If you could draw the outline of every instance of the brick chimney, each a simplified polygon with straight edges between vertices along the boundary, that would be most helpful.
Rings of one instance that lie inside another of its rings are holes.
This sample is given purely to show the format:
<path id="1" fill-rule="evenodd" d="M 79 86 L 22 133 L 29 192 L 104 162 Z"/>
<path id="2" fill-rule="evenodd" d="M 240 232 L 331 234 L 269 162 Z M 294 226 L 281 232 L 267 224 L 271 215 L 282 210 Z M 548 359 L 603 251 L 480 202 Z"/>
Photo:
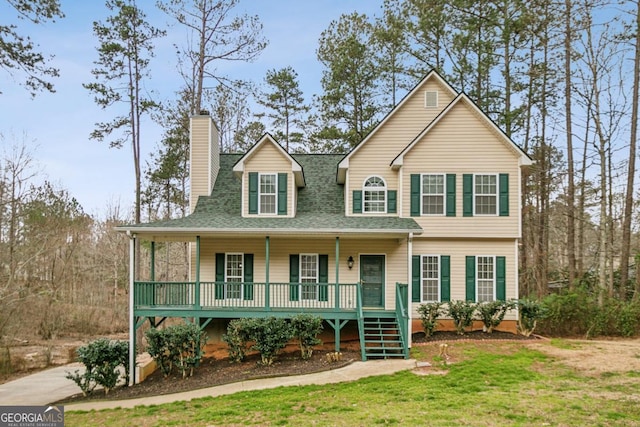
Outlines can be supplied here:
<path id="1" fill-rule="evenodd" d="M 207 111 L 201 111 L 200 114 L 191 116 L 190 121 L 190 193 L 189 198 L 190 212 L 194 211 L 199 196 L 209 196 L 214 186 L 219 171 L 220 163 L 219 146 L 218 139 L 219 132 L 213 120 Z"/>

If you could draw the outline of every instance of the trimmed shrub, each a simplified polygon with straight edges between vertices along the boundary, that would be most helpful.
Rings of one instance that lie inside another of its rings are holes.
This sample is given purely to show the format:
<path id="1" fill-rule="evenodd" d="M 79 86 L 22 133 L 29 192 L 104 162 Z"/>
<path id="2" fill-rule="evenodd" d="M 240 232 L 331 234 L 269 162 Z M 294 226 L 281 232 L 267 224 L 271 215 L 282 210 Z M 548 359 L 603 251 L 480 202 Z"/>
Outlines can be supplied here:
<path id="1" fill-rule="evenodd" d="M 505 301 L 498 300 L 494 301 L 491 301 L 479 303 L 477 307 L 478 316 L 483 323 L 483 331 L 487 333 L 492 333 L 493 329 L 499 326 L 507 312 L 515 308 L 516 304 L 514 301 Z"/>
<path id="2" fill-rule="evenodd" d="M 464 335 L 466 328 L 472 324 L 477 305 L 470 301 L 463 301 L 455 301 L 449 302 L 448 309 L 448 315 L 452 318 L 457 334 Z"/>
<path id="3" fill-rule="evenodd" d="M 187 378 L 187 371 L 192 377 L 194 368 L 199 366 L 200 362 L 204 355 L 203 348 L 206 342 L 206 336 L 205 332 L 201 330 L 199 326 L 191 323 L 185 323 L 171 326 L 161 330 L 153 328 L 148 330 L 145 335 L 148 343 L 148 352 L 160 368 L 165 378 L 171 373 L 174 366 L 180 370 L 183 378 Z"/>
<path id="4" fill-rule="evenodd" d="M 244 360 L 248 347 L 249 337 L 247 327 L 248 326 L 247 321 L 251 319 L 235 319 L 230 321 L 227 327 L 227 333 L 222 336 L 222 340 L 228 345 L 228 349 L 229 359 L 231 363 L 238 363 Z"/>
<path id="5" fill-rule="evenodd" d="M 443 302 L 432 302 L 430 303 L 420 304 L 417 311 L 420 315 L 421 320 L 422 324 L 426 337 L 430 337 L 436 329 L 437 325 L 437 319 L 443 312 Z"/>
<path id="6" fill-rule="evenodd" d="M 292 335 L 299 341 L 302 359 L 307 360 L 311 358 L 313 351 L 313 346 L 322 344 L 322 341 L 317 337 L 323 330 L 322 320 L 320 317 L 308 314 L 298 314 L 291 319 Z"/>
<path id="7" fill-rule="evenodd" d="M 522 335 L 528 337 L 532 334 L 536 327 L 538 320 L 543 319 L 546 313 L 546 309 L 540 301 L 527 299 L 522 299 L 517 302 L 517 306 L 519 311 L 519 316 L 517 326 L 518 332 Z"/>
<path id="8" fill-rule="evenodd" d="M 129 349 L 128 342 L 124 341 L 117 341 L 101 338 L 77 349 L 77 360 L 85 365 L 85 372 L 81 374 L 78 369 L 73 373 L 67 372 L 66 378 L 70 379 L 76 383 L 81 389 L 84 396 L 89 394 L 99 385 L 105 389 L 105 395 L 117 385 L 118 381 L 121 377 L 119 367 L 124 367 L 125 373 L 122 378 L 128 385 L 129 371 Z"/>
<path id="9" fill-rule="evenodd" d="M 286 320 L 281 318 L 270 317 L 268 318 L 261 318 L 251 319 L 248 323 L 247 328 L 249 339 L 255 343 L 251 348 L 258 351 L 261 356 L 261 364 L 268 366 L 272 365 L 280 351 L 293 336 L 293 331 L 291 325 Z"/>

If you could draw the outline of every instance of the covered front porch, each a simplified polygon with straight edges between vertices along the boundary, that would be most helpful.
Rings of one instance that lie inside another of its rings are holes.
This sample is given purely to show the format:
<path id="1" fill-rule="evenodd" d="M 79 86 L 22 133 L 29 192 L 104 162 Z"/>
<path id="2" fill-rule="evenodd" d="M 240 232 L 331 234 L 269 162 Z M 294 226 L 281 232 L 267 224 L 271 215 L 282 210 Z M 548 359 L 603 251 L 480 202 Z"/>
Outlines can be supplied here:
<path id="1" fill-rule="evenodd" d="M 367 254 L 363 249 L 353 252 L 356 245 L 375 249 L 375 244 L 337 237 L 333 239 L 331 253 L 317 256 L 320 272 L 316 280 L 308 280 L 302 277 L 300 272 L 287 271 L 288 277 L 298 280 L 284 281 L 284 262 L 289 270 L 297 256 L 289 253 L 308 250 L 309 239 L 300 239 L 304 244 L 287 242 L 287 248 L 283 248 L 284 238 L 276 239 L 275 250 L 273 239 L 269 236 L 262 237 L 264 251 L 258 251 L 255 237 L 245 241 L 234 240 L 236 246 L 230 245 L 228 237 L 217 236 L 216 240 L 198 235 L 190 239 L 191 281 L 171 281 L 157 280 L 155 255 L 157 236 L 130 235 L 130 263 L 135 266 L 135 247 L 137 238 L 148 242 L 150 264 L 147 278 L 137 279 L 131 273 L 131 326 L 132 348 L 135 348 L 135 331 L 148 321 L 151 327 L 157 327 L 168 318 L 181 318 L 205 328 L 214 320 L 250 317 L 276 317 L 289 318 L 300 313 L 313 314 L 323 319 L 334 331 L 335 351 L 340 351 L 341 331 L 349 321 L 357 323 L 362 359 L 381 357 L 408 357 L 409 341 L 409 304 L 408 285 L 398 281 L 387 285 L 387 259 L 395 256 L 378 249 L 372 252 L 377 255 Z M 242 247 L 251 254 L 244 252 L 242 281 L 231 277 L 221 270 L 222 254 L 217 252 L 222 246 L 235 253 Z M 312 242 L 318 252 L 328 252 L 329 238 Z M 398 237 L 386 243 L 396 248 L 400 245 Z M 346 247 L 348 256 L 341 256 L 340 251 Z M 381 269 L 378 273 L 375 268 L 376 259 Z M 406 250 L 402 250 L 402 258 L 406 259 Z M 323 273 L 324 270 L 333 270 L 332 274 Z M 203 245 L 207 253 L 203 257 Z M 377 284 L 376 274 L 381 278 Z"/>

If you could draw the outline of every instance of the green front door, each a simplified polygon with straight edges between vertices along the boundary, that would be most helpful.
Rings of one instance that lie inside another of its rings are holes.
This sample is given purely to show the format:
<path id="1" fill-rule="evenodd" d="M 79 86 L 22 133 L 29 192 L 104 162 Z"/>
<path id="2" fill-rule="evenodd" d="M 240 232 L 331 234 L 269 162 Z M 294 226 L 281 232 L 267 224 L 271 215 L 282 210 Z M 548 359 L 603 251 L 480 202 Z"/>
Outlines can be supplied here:
<path id="1" fill-rule="evenodd" d="M 384 307 L 383 295 L 384 291 L 384 273 L 385 255 L 361 255 L 360 260 L 360 277 L 362 282 L 363 302 L 364 307 L 373 308 L 380 308 Z"/>

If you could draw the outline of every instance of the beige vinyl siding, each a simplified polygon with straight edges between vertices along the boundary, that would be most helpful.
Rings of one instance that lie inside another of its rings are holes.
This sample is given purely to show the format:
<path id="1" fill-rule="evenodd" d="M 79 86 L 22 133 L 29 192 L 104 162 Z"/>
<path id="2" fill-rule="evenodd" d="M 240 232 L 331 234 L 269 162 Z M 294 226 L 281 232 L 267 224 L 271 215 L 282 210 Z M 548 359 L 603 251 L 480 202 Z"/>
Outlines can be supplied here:
<path id="1" fill-rule="evenodd" d="M 190 180 L 190 211 L 193 212 L 199 196 L 207 196 L 211 194 L 212 187 L 219 169 L 219 157 L 217 145 L 217 131 L 210 116 L 194 116 L 191 118 Z"/>
<path id="2" fill-rule="evenodd" d="M 351 195 L 353 190 L 360 190 L 366 178 L 373 175 L 378 175 L 385 179 L 389 190 L 398 190 L 398 180 L 397 173 L 392 171 L 389 166 L 393 160 L 454 98 L 448 89 L 440 85 L 434 78 L 424 82 L 420 88 L 387 120 L 385 124 L 369 137 L 366 143 L 356 151 L 349 160 L 349 166 L 347 182 L 348 186 L 345 196 L 347 200 L 345 204 L 347 216 L 352 214 L 352 204 Z M 425 108 L 424 94 L 426 90 L 433 91 L 438 91 L 438 108 Z"/>
<path id="3" fill-rule="evenodd" d="M 395 290 L 397 282 L 407 283 L 407 243 L 399 244 L 397 239 L 373 240 L 341 239 L 339 249 L 339 284 L 354 284 L 360 280 L 360 255 L 385 255 L 385 292 L 384 296 L 385 310 L 395 310 Z M 293 238 L 269 238 L 270 254 L 269 283 L 289 283 L 289 255 L 303 253 L 328 255 L 328 279 L 330 283 L 336 283 L 335 238 L 319 239 L 314 237 L 309 239 Z M 265 238 L 227 239 L 201 239 L 201 264 L 200 280 L 204 282 L 215 280 L 215 253 L 252 253 L 254 257 L 253 276 L 255 282 L 262 283 L 266 282 L 266 242 Z M 192 245 L 191 280 L 195 280 L 195 245 Z M 352 255 L 356 263 L 350 271 L 347 266 L 347 259 Z"/>
<path id="4" fill-rule="evenodd" d="M 294 205 L 295 199 L 293 195 L 295 186 L 295 181 L 292 169 L 291 161 L 284 156 L 283 153 L 270 143 L 266 143 L 261 145 L 245 163 L 243 178 L 243 191 L 242 216 L 248 216 L 249 181 L 249 172 L 270 173 L 287 173 L 287 216 L 291 217 L 295 214 L 295 209 Z"/>
<path id="5" fill-rule="evenodd" d="M 475 238 L 479 237 L 496 238 L 510 237 L 515 238 L 520 236 L 519 207 L 520 200 L 518 155 L 478 116 L 465 103 L 459 103 L 417 144 L 405 155 L 402 173 L 402 216 L 410 217 L 410 174 L 443 173 L 456 174 L 456 217 L 436 216 L 413 217 L 423 229 L 425 237 L 454 237 Z M 463 217 L 463 174 L 497 174 L 509 173 L 509 217 L 483 216 Z"/>
<path id="6" fill-rule="evenodd" d="M 451 301 L 460 300 L 466 300 L 466 256 L 504 256 L 506 263 L 506 300 L 518 298 L 517 265 L 517 240 L 461 240 L 457 241 L 447 240 L 437 240 L 414 238 L 413 243 L 413 255 L 450 255 Z M 420 318 L 416 310 L 420 303 L 412 303 L 412 318 Z M 512 311 L 504 318 L 508 320 L 517 320 L 516 312 Z"/>

